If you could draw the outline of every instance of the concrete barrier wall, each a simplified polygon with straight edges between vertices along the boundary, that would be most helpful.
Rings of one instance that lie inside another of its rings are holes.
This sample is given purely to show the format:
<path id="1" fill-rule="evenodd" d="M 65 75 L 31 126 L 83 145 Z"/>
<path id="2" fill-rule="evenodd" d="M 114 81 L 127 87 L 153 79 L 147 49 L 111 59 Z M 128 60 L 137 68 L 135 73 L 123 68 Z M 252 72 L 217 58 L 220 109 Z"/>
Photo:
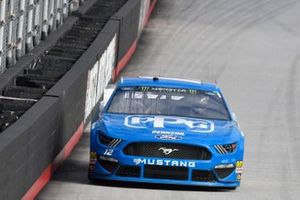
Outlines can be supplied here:
<path id="1" fill-rule="evenodd" d="M 138 32 L 138 36 L 140 36 L 146 24 L 148 19 L 148 15 L 150 8 L 150 0 L 141 0 L 140 12 Z"/>
<path id="2" fill-rule="evenodd" d="M 97 108 L 105 87 L 112 78 L 120 72 L 118 67 L 125 57 L 127 62 L 134 53 L 138 36 L 138 31 L 141 26 L 141 21 L 145 21 L 147 15 L 140 15 L 141 11 L 147 9 L 140 6 L 145 6 L 149 7 L 148 3 L 143 3 L 139 0 L 128 0 L 124 5 L 105 25 L 89 47 L 74 63 L 70 70 L 52 87 L 41 97 L 33 100 L 32 105 L 20 118 L 0 134 L 0 199 L 30 199 L 34 198 L 50 179 L 53 172 L 59 165 L 70 153 L 82 135 L 83 129 Z M 78 16 L 84 19 L 101 20 L 105 13 L 95 11 L 96 15 L 87 14 L 79 9 Z M 96 5 L 106 3 L 111 4 L 114 2 L 107 0 L 92 0 Z M 6 86 L 2 84 L 2 89 L 13 83 L 7 75 L 5 78 Z M 7 101 L 6 97 L 1 96 L 4 100 L 0 98 L 0 110 L 1 108 L 1 101 Z M 18 72 L 14 72 L 11 77 L 16 77 Z M 20 73 L 24 70 L 18 70 Z"/>
<path id="3" fill-rule="evenodd" d="M 0 158 L 1 162 L 0 167 L 0 199 L 20 199 L 31 186 L 34 181 L 39 177 L 41 172 L 49 165 L 55 156 L 54 149 L 57 148 L 57 139 L 60 133 L 59 133 L 58 129 L 60 110 L 58 102 L 58 98 L 52 97 L 44 97 L 32 107 L 12 126 L 5 130 L 5 134 L 2 134 L 0 140 Z"/>

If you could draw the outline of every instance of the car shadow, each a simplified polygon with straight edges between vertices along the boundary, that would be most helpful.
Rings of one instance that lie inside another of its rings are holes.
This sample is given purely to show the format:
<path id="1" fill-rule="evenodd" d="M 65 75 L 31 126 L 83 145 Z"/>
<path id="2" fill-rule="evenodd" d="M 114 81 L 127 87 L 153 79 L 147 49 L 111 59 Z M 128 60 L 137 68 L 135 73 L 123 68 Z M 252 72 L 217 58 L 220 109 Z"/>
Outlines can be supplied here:
<path id="1" fill-rule="evenodd" d="M 90 181 L 90 184 L 102 186 L 111 187 L 129 188 L 142 189 L 148 189 L 163 190 L 182 191 L 196 191 L 215 192 L 228 192 L 234 190 L 232 189 L 218 187 L 214 187 L 196 186 L 176 185 L 170 184 L 161 184 L 133 182 L 120 181 L 106 180 L 92 180 L 94 181 Z"/>

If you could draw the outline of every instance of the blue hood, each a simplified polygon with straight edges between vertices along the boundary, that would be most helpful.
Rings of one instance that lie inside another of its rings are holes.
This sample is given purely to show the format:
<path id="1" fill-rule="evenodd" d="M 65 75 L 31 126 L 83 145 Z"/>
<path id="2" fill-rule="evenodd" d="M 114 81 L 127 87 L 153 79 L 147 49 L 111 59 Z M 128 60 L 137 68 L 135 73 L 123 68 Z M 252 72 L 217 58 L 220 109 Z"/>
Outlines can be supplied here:
<path id="1" fill-rule="evenodd" d="M 206 120 L 182 117 L 164 116 L 142 115 L 132 115 L 110 114 L 104 114 L 95 125 L 95 126 L 103 131 L 111 137 L 118 138 L 129 141 L 151 141 L 155 140 L 160 141 L 170 141 L 170 140 L 178 142 L 190 143 L 194 144 L 199 142 L 209 144 L 218 144 L 234 142 L 238 141 L 242 137 L 236 123 L 233 121 L 211 120 Z"/>

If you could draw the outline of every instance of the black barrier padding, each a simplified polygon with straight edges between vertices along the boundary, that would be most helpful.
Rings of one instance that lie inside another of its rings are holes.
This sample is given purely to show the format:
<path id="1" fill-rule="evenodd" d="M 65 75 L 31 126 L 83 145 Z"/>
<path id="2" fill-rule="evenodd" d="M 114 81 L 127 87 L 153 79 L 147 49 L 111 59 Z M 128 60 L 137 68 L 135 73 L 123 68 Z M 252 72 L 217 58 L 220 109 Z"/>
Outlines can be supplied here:
<path id="1" fill-rule="evenodd" d="M 98 34 L 105 24 L 105 22 L 103 21 L 88 19 L 81 17 L 72 27 L 46 55 L 62 57 L 73 59 L 78 59 L 82 55 L 97 36 Z"/>
<path id="2" fill-rule="evenodd" d="M 45 55 L 38 58 L 37 61 L 33 62 L 29 67 L 29 69 L 47 70 L 52 71 L 65 73 L 69 70 L 70 70 L 72 66 L 75 62 L 77 60 L 73 59 L 70 59 L 62 57 L 58 57 L 54 56 Z"/>
<path id="3" fill-rule="evenodd" d="M 62 71 L 56 71 L 44 69 L 45 70 L 39 69 L 25 69 L 24 72 L 25 75 L 38 75 L 44 77 L 54 78 L 57 79 L 61 78 L 64 74 L 64 72 Z"/>
<path id="4" fill-rule="evenodd" d="M 2 131 L 12 124 L 15 121 L 19 118 L 18 115 L 18 113 L 11 111 L 2 111 L 0 114 L 0 131 Z"/>
<path id="5" fill-rule="evenodd" d="M 120 61 L 128 51 L 132 45 L 134 41 L 136 41 L 138 33 L 139 20 L 140 10 L 140 0 L 128 0 L 126 4 L 112 17 L 112 19 L 120 21 L 120 27 L 118 57 L 118 61 Z"/>
<path id="6" fill-rule="evenodd" d="M 112 13 L 116 13 L 119 9 L 121 7 L 128 1 L 126 0 L 99 0 L 101 1 L 97 1 L 94 5 L 86 14 L 86 16 L 87 16 L 95 18 L 107 19 L 111 17 L 112 15 Z"/>
<path id="7" fill-rule="evenodd" d="M 40 80 L 51 81 L 55 82 L 59 79 L 57 77 L 47 76 L 48 75 L 33 74 L 24 74 L 19 77 L 23 77 L 29 80 Z"/>
<path id="8" fill-rule="evenodd" d="M 61 77 L 73 66 L 74 60 L 67 59 L 48 56 L 42 56 L 32 62 L 24 71 L 23 75 L 19 75 L 15 80 L 15 85 L 9 85 L 4 88 L 2 92 L 2 96 L 9 97 L 27 99 L 40 99 L 46 91 L 54 85 L 58 80 Z M 2 114 L 0 117 L 0 133 L 12 124 L 28 109 L 33 105 L 34 101 L 12 100 L 6 99 L 0 100 L 0 104 L 5 111 L 15 113 L 17 117 L 15 118 L 8 118 Z"/>
<path id="9" fill-rule="evenodd" d="M 20 199 L 34 182 L 41 174 L 44 169 L 48 166 L 56 155 L 54 151 L 57 145 L 56 141 L 59 136 L 58 127 L 60 111 L 57 98 L 53 97 L 44 97 L 32 107 L 17 121 L 15 123 L 0 134 L 0 157 L 1 163 L 0 167 L 1 171 L 0 176 L 0 199 Z"/>
<path id="10" fill-rule="evenodd" d="M 75 59 L 78 59 L 81 55 L 84 52 L 82 51 L 78 51 L 70 49 L 56 48 L 54 48 L 50 50 L 48 55 L 63 57 Z"/>
<path id="11" fill-rule="evenodd" d="M 88 0 L 90 1 L 86 1 L 82 6 L 81 5 L 77 11 L 73 12 L 73 15 L 79 16 L 79 17 L 87 12 L 98 0 Z"/>
<path id="12" fill-rule="evenodd" d="M 41 79 L 38 77 L 36 77 L 20 76 L 16 78 L 16 86 L 32 87 L 35 88 L 48 89 L 55 85 L 56 81 L 57 80 L 53 80 Z"/>
<path id="13" fill-rule="evenodd" d="M 73 41 L 65 41 L 63 42 L 59 42 L 56 46 L 57 48 L 70 49 L 75 49 L 79 51 L 85 51 L 88 47 L 90 45 L 78 43 L 71 42 Z"/>
<path id="14" fill-rule="evenodd" d="M 4 109 L 1 111 L 25 111 L 32 106 L 35 102 L 33 101 L 22 101 L 16 100 L 4 99 L 0 99 L 0 104 L 2 109 Z"/>
<path id="15" fill-rule="evenodd" d="M 0 99 L 0 133 L 3 131 L 12 124 L 27 110 L 36 102 L 33 101 L 24 101 L 16 100 L 4 99 Z"/>
<path id="16" fill-rule="evenodd" d="M 23 98 L 28 99 L 40 99 L 42 96 L 46 91 L 45 89 L 35 88 L 31 88 L 19 86 L 9 86 L 5 88 L 3 92 L 3 95 L 7 97 Z"/>

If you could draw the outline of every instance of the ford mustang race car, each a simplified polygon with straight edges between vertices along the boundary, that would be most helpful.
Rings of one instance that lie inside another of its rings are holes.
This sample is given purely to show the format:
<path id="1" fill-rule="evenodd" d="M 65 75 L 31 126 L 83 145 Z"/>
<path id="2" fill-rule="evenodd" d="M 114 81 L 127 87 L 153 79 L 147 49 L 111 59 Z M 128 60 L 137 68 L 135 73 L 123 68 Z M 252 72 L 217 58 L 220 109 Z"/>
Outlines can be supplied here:
<path id="1" fill-rule="evenodd" d="M 124 78 L 115 87 L 108 96 L 104 94 L 104 100 L 101 104 L 101 110 L 99 116 L 92 124 L 90 138 L 90 152 L 89 179 L 94 180 L 101 179 L 122 181 L 188 185 L 234 188 L 240 185 L 243 164 L 244 136 L 239 127 L 234 114 L 230 112 L 219 87 L 214 84 L 177 79 L 156 77 L 142 77 L 138 78 Z"/>

